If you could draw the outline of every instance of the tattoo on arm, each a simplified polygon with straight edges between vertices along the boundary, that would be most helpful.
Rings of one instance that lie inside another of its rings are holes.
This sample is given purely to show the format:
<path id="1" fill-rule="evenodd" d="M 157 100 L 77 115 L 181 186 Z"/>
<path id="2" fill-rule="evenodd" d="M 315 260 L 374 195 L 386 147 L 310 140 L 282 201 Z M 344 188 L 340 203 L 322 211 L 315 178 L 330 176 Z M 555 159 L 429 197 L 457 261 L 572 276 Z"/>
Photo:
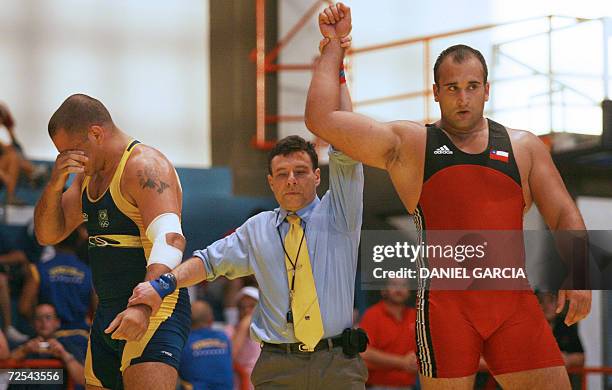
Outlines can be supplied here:
<path id="1" fill-rule="evenodd" d="M 156 190 L 158 194 L 162 194 L 170 185 L 164 182 L 160 179 L 160 175 L 158 170 L 153 167 L 148 166 L 141 170 L 137 170 L 137 175 L 139 179 L 139 183 L 143 189 L 151 189 Z"/>

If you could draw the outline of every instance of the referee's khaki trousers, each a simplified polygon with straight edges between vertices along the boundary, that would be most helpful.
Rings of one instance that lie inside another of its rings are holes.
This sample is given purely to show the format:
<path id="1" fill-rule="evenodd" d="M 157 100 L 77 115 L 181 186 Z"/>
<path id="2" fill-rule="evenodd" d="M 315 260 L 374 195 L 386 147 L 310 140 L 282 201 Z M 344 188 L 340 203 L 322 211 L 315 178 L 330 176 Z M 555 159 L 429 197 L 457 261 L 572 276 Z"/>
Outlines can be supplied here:
<path id="1" fill-rule="evenodd" d="M 310 353 L 290 353 L 280 350 L 263 348 L 251 376 L 251 380 L 256 390 L 280 389 L 297 390 L 318 390 L 322 389 L 341 390 L 364 390 L 368 374 L 367 366 L 359 355 L 349 358 L 342 352 L 342 348 L 337 347 L 330 350 L 326 349 Z"/>

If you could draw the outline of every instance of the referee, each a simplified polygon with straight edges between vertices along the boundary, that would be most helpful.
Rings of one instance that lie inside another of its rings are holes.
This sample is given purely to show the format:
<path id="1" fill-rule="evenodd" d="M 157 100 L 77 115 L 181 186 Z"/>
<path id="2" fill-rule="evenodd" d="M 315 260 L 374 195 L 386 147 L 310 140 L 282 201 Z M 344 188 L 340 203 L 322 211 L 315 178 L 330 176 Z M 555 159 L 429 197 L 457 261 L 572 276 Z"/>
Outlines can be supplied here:
<path id="1" fill-rule="evenodd" d="M 351 329 L 358 247 L 362 220 L 363 170 L 361 165 L 338 151 L 330 149 L 330 190 L 320 199 L 315 192 L 321 178 L 314 146 L 296 135 L 279 141 L 268 157 L 268 182 L 280 207 L 272 211 L 263 212 L 249 219 L 232 234 L 195 253 L 193 257 L 157 280 L 140 284 L 135 289 L 129 304 L 147 303 L 156 311 L 163 296 L 177 288 L 196 284 L 203 280 L 211 281 L 222 275 L 231 279 L 254 274 L 260 287 L 260 301 L 254 312 L 250 329 L 251 337 L 262 344 L 262 351 L 252 374 L 252 382 L 257 389 L 279 388 L 302 389 L 364 389 L 368 371 L 358 353 L 365 350 L 366 338 L 363 332 Z M 351 109 L 350 97 L 345 83 L 340 86 L 338 105 L 345 112 Z"/>

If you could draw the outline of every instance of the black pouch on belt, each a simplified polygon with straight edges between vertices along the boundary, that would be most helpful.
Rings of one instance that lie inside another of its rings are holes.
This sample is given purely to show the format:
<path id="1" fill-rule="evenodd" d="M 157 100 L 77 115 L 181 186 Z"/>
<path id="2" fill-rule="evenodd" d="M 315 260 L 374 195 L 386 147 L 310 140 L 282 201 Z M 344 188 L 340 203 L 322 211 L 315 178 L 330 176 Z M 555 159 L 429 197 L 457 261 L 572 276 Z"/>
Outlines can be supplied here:
<path id="1" fill-rule="evenodd" d="M 346 328 L 342 334 L 342 347 L 344 354 L 350 357 L 354 357 L 359 353 L 365 351 L 369 342 L 366 332 L 363 329 L 359 328 L 354 329 L 350 328 Z"/>

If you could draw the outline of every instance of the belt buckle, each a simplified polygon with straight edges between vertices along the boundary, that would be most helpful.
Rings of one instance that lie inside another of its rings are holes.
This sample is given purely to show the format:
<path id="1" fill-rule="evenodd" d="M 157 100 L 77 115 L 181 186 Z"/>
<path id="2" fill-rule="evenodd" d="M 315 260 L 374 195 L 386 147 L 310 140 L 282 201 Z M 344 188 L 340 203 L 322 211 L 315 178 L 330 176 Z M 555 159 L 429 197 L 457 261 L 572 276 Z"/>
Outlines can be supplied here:
<path id="1" fill-rule="evenodd" d="M 299 343 L 301 344 L 298 344 L 298 350 L 301 352 L 312 352 L 308 347 L 308 346 L 303 343 Z"/>

